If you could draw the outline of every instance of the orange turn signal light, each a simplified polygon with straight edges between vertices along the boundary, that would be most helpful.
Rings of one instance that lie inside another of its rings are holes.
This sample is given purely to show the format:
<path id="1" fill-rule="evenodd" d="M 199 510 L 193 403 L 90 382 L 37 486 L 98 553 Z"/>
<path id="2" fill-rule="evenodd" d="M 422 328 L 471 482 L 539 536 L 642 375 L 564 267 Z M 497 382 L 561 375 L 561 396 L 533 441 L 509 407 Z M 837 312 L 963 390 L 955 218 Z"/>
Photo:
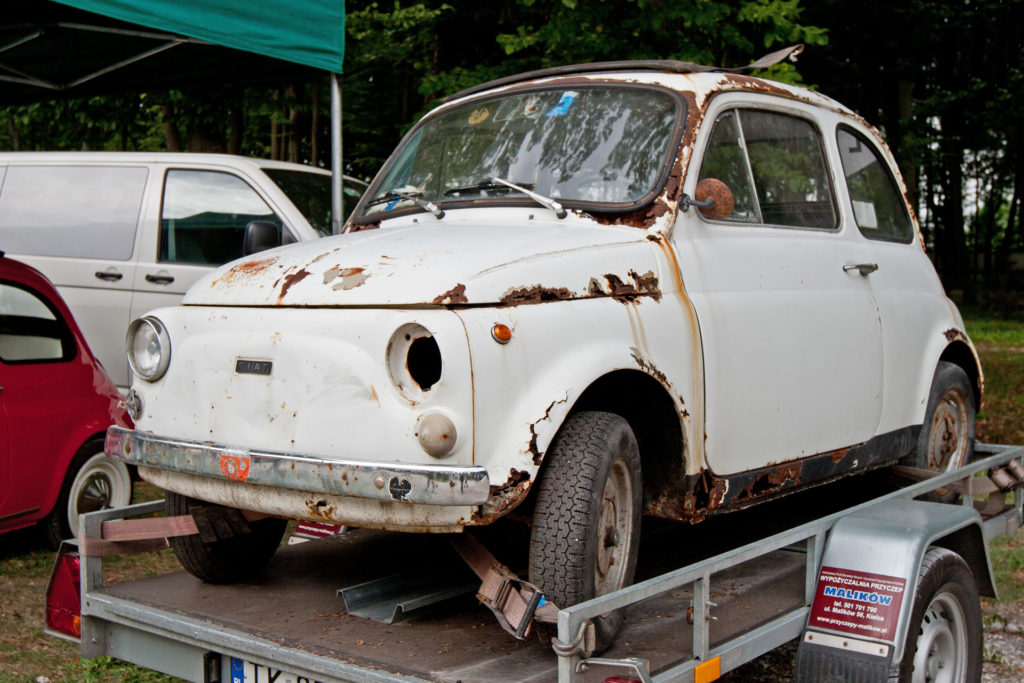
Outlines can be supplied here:
<path id="1" fill-rule="evenodd" d="M 512 339 L 512 331 L 510 327 L 504 324 L 498 323 L 493 325 L 491 332 L 491 337 L 497 342 L 501 344 L 506 344 Z"/>

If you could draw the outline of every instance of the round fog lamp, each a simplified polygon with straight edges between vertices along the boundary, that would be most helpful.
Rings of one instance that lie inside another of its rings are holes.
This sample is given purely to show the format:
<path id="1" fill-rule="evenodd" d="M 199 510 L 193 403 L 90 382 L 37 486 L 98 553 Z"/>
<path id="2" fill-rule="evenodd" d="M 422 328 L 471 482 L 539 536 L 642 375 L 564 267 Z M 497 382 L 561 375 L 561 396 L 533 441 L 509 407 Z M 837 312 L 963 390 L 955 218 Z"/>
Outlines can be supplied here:
<path id="1" fill-rule="evenodd" d="M 165 327 L 157 318 L 147 316 L 133 321 L 129 327 L 126 338 L 128 360 L 132 370 L 141 379 L 152 382 L 158 380 L 166 372 L 170 358 L 170 339 Z"/>
<path id="2" fill-rule="evenodd" d="M 450 453 L 455 446 L 456 438 L 456 430 L 451 420 L 445 416 L 437 413 L 431 413 L 421 418 L 418 427 L 417 437 L 424 451 L 435 458 L 442 458 Z"/>

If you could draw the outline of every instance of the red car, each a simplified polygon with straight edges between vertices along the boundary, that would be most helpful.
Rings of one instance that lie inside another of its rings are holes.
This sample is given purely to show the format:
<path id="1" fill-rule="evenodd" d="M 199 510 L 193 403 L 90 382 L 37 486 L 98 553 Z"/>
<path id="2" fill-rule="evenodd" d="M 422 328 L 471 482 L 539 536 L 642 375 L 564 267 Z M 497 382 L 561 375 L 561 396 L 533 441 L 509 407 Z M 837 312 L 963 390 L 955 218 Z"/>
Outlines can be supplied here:
<path id="1" fill-rule="evenodd" d="M 131 499 L 132 479 L 126 466 L 104 455 L 104 433 L 109 425 L 131 426 L 116 387 L 90 351 L 67 306 L 48 279 L 35 269 L 0 254 L 0 533 L 39 523 L 45 540 L 54 547 L 60 540 L 77 534 L 78 513 L 127 504 Z"/>

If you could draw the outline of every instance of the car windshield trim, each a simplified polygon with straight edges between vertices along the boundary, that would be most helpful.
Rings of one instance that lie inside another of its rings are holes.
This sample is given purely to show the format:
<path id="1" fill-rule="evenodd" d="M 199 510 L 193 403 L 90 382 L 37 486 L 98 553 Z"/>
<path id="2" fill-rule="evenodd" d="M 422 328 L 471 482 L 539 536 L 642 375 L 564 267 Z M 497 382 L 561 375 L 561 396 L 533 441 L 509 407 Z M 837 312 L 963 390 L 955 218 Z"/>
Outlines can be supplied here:
<path id="1" fill-rule="evenodd" d="M 654 200 L 667 181 L 683 129 L 687 103 L 680 93 L 656 84 L 606 82 L 582 84 L 576 81 L 515 88 L 453 105 L 421 120 L 403 139 L 361 201 L 351 220 L 358 225 L 425 210 L 412 202 L 387 203 L 380 198 L 398 191 L 425 199 L 447 210 L 473 206 L 537 205 L 532 198 L 493 181 L 494 177 L 514 179 L 515 184 L 554 200 L 564 207 L 599 213 L 621 213 L 635 210 Z M 558 155 L 577 148 L 582 149 L 572 161 L 577 165 L 562 176 L 574 180 L 587 173 L 597 189 L 589 196 L 582 191 L 568 197 L 566 190 L 582 187 L 552 179 L 552 162 L 565 160 Z M 492 156 L 465 153 L 475 142 L 463 143 L 454 153 L 447 149 L 445 135 L 451 140 L 472 130 L 479 133 L 475 143 Z M 509 133 L 500 127 L 514 116 L 525 118 L 526 103 L 538 102 L 531 112 L 533 122 Z M 582 120 L 604 125 L 587 140 L 587 128 L 567 116 L 578 105 Z M 462 154 L 455 161 L 466 162 L 464 173 L 448 170 L 452 156 Z M 541 148 L 551 130 L 564 133 L 554 144 Z M 605 102 L 618 106 L 609 113 L 596 108 Z M 571 138 L 550 121 L 561 123 L 577 138 Z M 417 163 L 430 170 L 416 178 Z M 656 120 L 657 126 L 644 126 L 644 117 Z M 495 163 L 480 165 L 473 163 L 480 157 Z M 591 145 L 585 148 L 576 144 L 580 136 Z M 493 161 L 515 146 L 515 153 Z M 524 162 L 522 157 L 539 159 L 541 163 Z M 544 128 L 546 132 L 535 134 L 536 128 Z M 434 157 L 427 155 L 432 144 Z M 601 192 L 611 196 L 591 196 Z M 490 120 L 490 131 L 483 127 Z"/>

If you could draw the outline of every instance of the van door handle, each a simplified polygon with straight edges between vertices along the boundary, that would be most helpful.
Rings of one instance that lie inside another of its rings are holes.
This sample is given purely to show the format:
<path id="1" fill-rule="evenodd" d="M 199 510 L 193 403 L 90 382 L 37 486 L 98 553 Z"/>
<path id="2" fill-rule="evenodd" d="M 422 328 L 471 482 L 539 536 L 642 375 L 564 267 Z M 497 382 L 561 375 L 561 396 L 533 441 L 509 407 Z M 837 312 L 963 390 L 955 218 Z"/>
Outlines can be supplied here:
<path id="1" fill-rule="evenodd" d="M 123 278 L 123 274 L 117 272 L 109 271 L 98 271 L 94 273 L 96 278 L 106 281 L 113 282 L 121 280 Z"/>
<path id="2" fill-rule="evenodd" d="M 848 264 L 843 266 L 843 272 L 850 272 L 855 270 L 859 271 L 860 275 L 865 276 L 878 270 L 879 266 L 875 263 L 863 263 L 859 264 Z"/>
<path id="3" fill-rule="evenodd" d="M 163 275 L 145 274 L 145 280 L 151 283 L 158 284 L 169 284 L 174 282 L 174 277 L 169 275 Z"/>

